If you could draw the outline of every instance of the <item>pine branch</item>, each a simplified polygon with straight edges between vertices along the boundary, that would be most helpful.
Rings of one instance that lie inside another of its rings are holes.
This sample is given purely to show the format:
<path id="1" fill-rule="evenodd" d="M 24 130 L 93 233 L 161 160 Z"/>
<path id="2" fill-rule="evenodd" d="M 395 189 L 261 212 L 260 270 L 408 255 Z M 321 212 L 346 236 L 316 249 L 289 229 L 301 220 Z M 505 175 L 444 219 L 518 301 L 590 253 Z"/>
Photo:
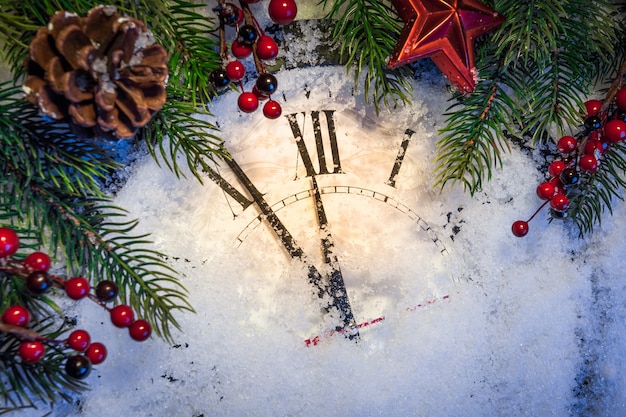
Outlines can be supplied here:
<path id="1" fill-rule="evenodd" d="M 0 414 L 27 408 L 34 408 L 37 401 L 51 403 L 59 400 L 72 401 L 69 392 L 78 392 L 88 389 L 87 385 L 82 381 L 68 377 L 64 370 L 65 357 L 70 351 L 60 346 L 48 347 L 48 354 L 40 362 L 33 364 L 15 361 L 20 343 L 19 339 L 0 331 L 0 394 L 4 401 L 4 406 L 0 406 Z M 45 319 L 32 325 L 31 330 L 44 337 L 54 339 L 64 332 L 65 328 L 64 324 L 59 325 L 50 319 Z"/>
<path id="2" fill-rule="evenodd" d="M 212 160 L 216 157 L 224 157 L 226 154 L 221 146 L 222 140 L 213 133 L 218 128 L 207 120 L 211 115 L 209 111 L 202 107 L 195 106 L 189 96 L 189 92 L 185 87 L 169 85 L 167 89 L 170 98 L 161 111 L 154 116 L 154 120 L 140 133 L 148 146 L 148 150 L 158 164 L 161 157 L 167 167 L 179 177 L 184 177 L 184 173 L 177 160 L 177 155 L 183 155 L 190 172 L 202 183 L 202 172 L 207 160 Z"/>
<path id="3" fill-rule="evenodd" d="M 338 19 L 332 34 L 333 42 L 341 42 L 340 55 L 345 62 L 348 70 L 354 69 L 355 86 L 359 83 L 360 76 L 364 74 L 363 88 L 366 100 L 372 100 L 378 113 L 381 103 L 388 109 L 394 106 L 410 103 L 411 84 L 409 80 L 412 74 L 406 66 L 395 70 L 387 69 L 387 60 L 396 43 L 402 27 L 395 12 L 387 3 L 373 0 L 335 0 L 330 6 L 327 18 Z M 325 8 L 331 0 L 323 0 L 322 4 Z"/>
<path id="4" fill-rule="evenodd" d="M 575 126 L 580 118 L 584 99 L 598 77 L 598 69 L 615 58 L 620 23 L 615 19 L 618 11 L 613 2 L 573 0 L 557 2 L 546 0 L 537 0 L 530 2 L 522 2 L 511 0 L 498 0 L 494 7 L 507 17 L 505 23 L 494 33 L 492 41 L 497 45 L 494 55 L 499 57 L 511 80 L 513 95 L 518 102 L 518 111 L 524 119 L 523 133 L 529 133 L 535 141 L 547 139 L 555 128 L 557 136 L 566 134 L 568 126 Z"/>
<path id="5" fill-rule="evenodd" d="M 495 1 L 494 8 L 506 17 L 506 21 L 493 34 L 476 42 L 478 74 L 481 80 L 474 91 L 451 106 L 447 114 L 446 126 L 441 132 L 444 136 L 438 143 L 436 174 L 436 186 L 459 182 L 472 194 L 482 186 L 483 181 L 491 178 L 493 169 L 501 165 L 500 152 L 508 148 L 504 132 L 521 130 L 520 135 L 528 134 L 536 141 L 547 140 L 554 129 L 563 134 L 571 126 L 578 125 L 584 100 L 597 76 L 598 62 L 606 62 L 613 58 L 617 36 L 616 7 L 607 1 L 591 2 L 576 0 L 557 2 L 542 0 L 523 2 L 512 0 Z M 591 15 L 598 16 L 598 20 L 587 18 Z M 458 95 L 451 100 L 459 100 Z"/>
<path id="6" fill-rule="evenodd" d="M 515 120 L 516 104 L 503 89 L 504 86 L 500 63 L 494 62 L 489 67 L 481 68 L 480 73 L 484 79 L 478 82 L 474 91 L 464 96 L 457 95 L 457 101 L 451 105 L 445 115 L 447 116 L 446 125 L 439 133 L 443 136 L 438 140 L 435 173 L 435 185 L 442 188 L 449 183 L 460 183 L 472 194 L 482 187 L 483 181 L 491 178 L 493 168 L 501 166 L 501 152 L 510 148 L 504 133 L 505 127 L 510 126 Z"/>
<path id="7" fill-rule="evenodd" d="M 626 147 L 622 142 L 611 146 L 602 156 L 597 171 L 593 174 L 582 174 L 578 184 L 567 189 L 570 200 L 570 207 L 567 214 L 573 221 L 579 231 L 579 238 L 593 231 L 594 227 L 601 224 L 603 215 L 607 210 L 612 216 L 613 212 L 612 207 L 616 199 L 623 200 L 621 192 L 626 186 Z"/>

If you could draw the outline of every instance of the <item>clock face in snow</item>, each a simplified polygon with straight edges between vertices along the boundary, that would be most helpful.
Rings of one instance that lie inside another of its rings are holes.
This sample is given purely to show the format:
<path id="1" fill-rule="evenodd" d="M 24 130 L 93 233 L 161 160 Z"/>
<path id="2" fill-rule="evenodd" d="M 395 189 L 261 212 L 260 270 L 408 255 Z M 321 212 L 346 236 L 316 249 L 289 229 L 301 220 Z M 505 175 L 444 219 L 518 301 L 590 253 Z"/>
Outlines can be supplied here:
<path id="1" fill-rule="evenodd" d="M 446 297 L 454 277 L 449 267 L 450 253 L 440 236 L 442 232 L 420 216 L 420 205 L 435 204 L 428 176 L 432 168 L 429 164 L 429 116 L 411 108 L 376 116 L 374 109 L 353 93 L 352 79 L 336 68 L 311 68 L 279 72 L 278 77 L 283 114 L 276 120 L 265 119 L 261 112 L 218 119 L 225 148 L 233 158 L 217 162 L 208 173 L 206 201 L 212 212 L 225 214 L 207 221 L 232 222 L 237 235 L 223 234 L 224 244 L 232 244 L 258 262 L 259 279 L 271 279 L 287 267 L 292 268 L 289 279 L 306 282 L 321 309 L 320 318 L 350 338 L 359 338 L 363 324 L 389 313 L 413 308 Z M 236 109 L 233 97 L 223 97 L 221 105 Z M 284 257 L 284 264 L 270 265 L 268 259 L 277 255 Z"/>

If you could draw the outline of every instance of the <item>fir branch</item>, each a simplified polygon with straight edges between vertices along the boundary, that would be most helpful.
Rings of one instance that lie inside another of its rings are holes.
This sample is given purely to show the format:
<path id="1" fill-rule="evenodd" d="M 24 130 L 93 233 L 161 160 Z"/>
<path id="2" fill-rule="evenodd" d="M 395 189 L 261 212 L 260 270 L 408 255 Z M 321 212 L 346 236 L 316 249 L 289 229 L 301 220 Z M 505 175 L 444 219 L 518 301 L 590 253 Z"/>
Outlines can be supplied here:
<path id="1" fill-rule="evenodd" d="M 518 111 L 524 118 L 523 133 L 529 133 L 535 141 L 546 139 L 555 128 L 557 136 L 565 134 L 570 126 L 577 126 L 583 107 L 583 101 L 599 75 L 598 70 L 602 63 L 610 62 L 615 57 L 619 31 L 619 22 L 616 18 L 618 11 L 615 2 L 574 0 L 555 2 L 548 0 L 537 0 L 530 2 L 521 2 L 513 0 L 498 0 L 494 7 L 507 17 L 505 23 L 494 32 L 492 40 L 497 46 L 494 55 L 500 58 L 511 82 L 512 94 L 518 102 Z"/>
<path id="2" fill-rule="evenodd" d="M 96 282 L 109 279 L 118 285 L 120 302 L 126 302 L 142 317 L 151 322 L 157 335 L 171 342 L 171 328 L 180 328 L 174 315 L 176 311 L 194 311 L 186 299 L 186 291 L 179 281 L 175 271 L 167 264 L 162 253 L 149 248 L 152 244 L 145 234 L 134 236 L 133 231 L 137 225 L 137 220 L 115 220 L 125 217 L 125 211 L 111 204 L 109 199 L 91 197 L 77 198 L 71 195 L 64 195 L 55 189 L 49 189 L 38 181 L 30 181 L 29 185 L 21 184 L 24 196 L 22 200 L 23 211 L 31 214 L 30 220 L 32 227 L 51 231 L 50 242 L 50 252 L 54 254 L 58 247 L 62 249 L 70 275 L 86 275 Z M 0 204 L 10 204 L 12 189 L 3 189 Z"/>
<path id="3" fill-rule="evenodd" d="M 69 350 L 58 347 L 48 347 L 49 351 L 43 359 L 37 363 L 31 364 L 15 361 L 21 339 L 0 331 L 0 393 L 4 401 L 4 406 L 0 408 L 0 414 L 23 408 L 35 408 L 35 401 L 42 401 L 50 403 L 60 400 L 72 401 L 68 393 L 86 390 L 87 386 L 85 382 L 67 376 L 64 369 L 64 362 Z M 66 330 L 63 325 L 59 326 L 52 320 L 48 319 L 33 324 L 31 330 L 44 337 L 53 339 Z"/>
<path id="4" fill-rule="evenodd" d="M 410 93 L 412 88 L 409 80 L 412 74 L 406 66 L 393 70 L 387 68 L 388 58 L 396 43 L 402 27 L 395 12 L 388 3 L 371 0 L 335 0 L 330 6 L 327 18 L 338 19 L 332 34 L 333 42 L 341 42 L 340 55 L 349 70 L 354 69 L 355 86 L 359 83 L 360 76 L 364 74 L 363 88 L 366 101 L 372 100 L 378 113 L 382 102 L 387 109 L 394 106 L 410 103 Z M 325 8 L 330 0 L 323 0 L 322 4 Z"/>
<path id="5" fill-rule="evenodd" d="M 570 206 L 568 210 L 568 215 L 579 230 L 579 238 L 593 231 L 594 227 L 601 224 L 603 215 L 607 210 L 612 216 L 613 210 L 613 204 L 616 199 L 623 200 L 621 192 L 626 185 L 626 146 L 622 143 L 613 144 L 603 155 L 598 166 L 598 170 L 592 174 L 582 174 L 578 184 L 567 189 L 570 200 Z"/>
<path id="6" fill-rule="evenodd" d="M 443 136 L 438 140 L 435 172 L 435 185 L 442 188 L 449 183 L 460 183 L 472 194 L 481 188 L 484 180 L 491 178 L 493 168 L 501 165 L 501 152 L 510 149 L 502 128 L 507 126 L 516 118 L 509 115 L 515 114 L 516 104 L 505 92 L 499 63 L 493 63 L 488 67 L 481 69 L 480 74 L 484 79 L 478 82 L 474 91 L 464 96 L 457 95 L 457 101 L 448 108 L 446 126 L 439 133 Z"/>
<path id="7" fill-rule="evenodd" d="M 213 133 L 218 128 L 207 120 L 212 114 L 203 107 L 196 107 L 188 97 L 189 92 L 182 87 L 169 85 L 167 89 L 170 98 L 161 111 L 154 116 L 155 120 L 142 130 L 141 134 L 147 145 L 150 153 L 157 162 L 162 158 L 167 167 L 178 177 L 185 177 L 184 172 L 177 160 L 177 156 L 182 154 L 185 158 L 188 170 L 202 183 L 202 172 L 207 160 L 212 160 L 216 157 L 222 157 L 226 155 L 221 145 L 222 140 Z"/>

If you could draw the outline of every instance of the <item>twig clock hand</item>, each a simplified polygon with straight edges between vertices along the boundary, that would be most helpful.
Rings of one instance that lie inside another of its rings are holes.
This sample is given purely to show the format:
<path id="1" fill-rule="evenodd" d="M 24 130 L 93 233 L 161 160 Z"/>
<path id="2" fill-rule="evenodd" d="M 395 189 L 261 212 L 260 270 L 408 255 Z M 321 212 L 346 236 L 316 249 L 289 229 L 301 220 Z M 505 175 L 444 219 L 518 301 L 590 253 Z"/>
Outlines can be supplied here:
<path id="1" fill-rule="evenodd" d="M 230 158 L 225 161 L 232 171 L 260 209 L 265 218 L 291 257 L 301 260 L 308 267 L 308 279 L 318 290 L 318 295 L 321 299 L 325 293 L 331 297 L 330 307 L 335 307 L 342 316 L 343 328 L 348 338 L 353 339 L 358 338 L 358 331 L 339 268 L 333 268 L 329 278 L 329 285 L 325 285 L 323 277 L 314 265 L 309 263 L 302 249 L 298 244 L 256 187 L 234 159 Z M 321 203 L 316 204 L 320 225 L 328 225 L 320 198 L 315 200 Z M 313 177 L 314 188 L 319 196 L 319 190 Z M 326 247 L 332 244 L 328 235 Z"/>
<path id="2" fill-rule="evenodd" d="M 348 335 L 349 339 L 358 338 L 358 329 L 351 310 L 349 301 L 339 263 L 337 258 L 332 252 L 334 244 L 329 228 L 328 223 L 319 188 L 314 174 L 311 178 L 313 189 L 313 195 L 318 222 L 322 235 L 321 244 L 325 262 L 330 265 L 331 269 L 329 276 L 329 289 L 335 302 L 340 304 L 338 307 L 340 311 L 344 312 L 344 329 L 347 327 L 350 331 Z"/>

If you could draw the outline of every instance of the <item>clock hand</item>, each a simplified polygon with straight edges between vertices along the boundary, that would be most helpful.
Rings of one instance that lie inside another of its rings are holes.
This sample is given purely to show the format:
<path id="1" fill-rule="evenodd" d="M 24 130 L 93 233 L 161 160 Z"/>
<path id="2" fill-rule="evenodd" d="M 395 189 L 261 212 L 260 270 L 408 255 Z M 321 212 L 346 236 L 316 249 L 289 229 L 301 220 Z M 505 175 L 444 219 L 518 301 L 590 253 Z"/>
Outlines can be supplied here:
<path id="1" fill-rule="evenodd" d="M 333 287 L 333 277 L 330 278 L 331 286 L 324 285 L 324 280 L 322 276 L 315 266 L 309 263 L 305 256 L 304 252 L 264 198 L 262 194 L 251 181 L 245 173 L 233 158 L 226 158 L 225 162 L 233 172 L 243 186 L 250 194 L 253 200 L 258 206 L 267 221 L 291 257 L 299 259 L 308 267 L 308 279 L 318 290 L 318 297 L 323 298 L 324 294 L 328 294 L 332 300 L 328 306 L 337 308 L 341 315 L 344 323 L 344 328 L 347 332 L 347 337 L 353 339 L 358 336 L 358 328 L 356 324 L 349 305 L 342 277 L 340 287 Z"/>
<path id="2" fill-rule="evenodd" d="M 332 294 L 333 299 L 339 304 L 338 307 L 343 314 L 344 324 L 350 331 L 349 338 L 351 339 L 359 337 L 358 327 L 353 316 L 343 278 L 339 263 L 337 257 L 331 252 L 334 246 L 334 242 L 330 232 L 326 215 L 319 188 L 315 176 L 311 176 L 313 191 L 313 195 L 318 222 L 322 235 L 321 244 L 325 262 L 330 265 L 331 269 L 329 276 L 329 289 Z"/>

